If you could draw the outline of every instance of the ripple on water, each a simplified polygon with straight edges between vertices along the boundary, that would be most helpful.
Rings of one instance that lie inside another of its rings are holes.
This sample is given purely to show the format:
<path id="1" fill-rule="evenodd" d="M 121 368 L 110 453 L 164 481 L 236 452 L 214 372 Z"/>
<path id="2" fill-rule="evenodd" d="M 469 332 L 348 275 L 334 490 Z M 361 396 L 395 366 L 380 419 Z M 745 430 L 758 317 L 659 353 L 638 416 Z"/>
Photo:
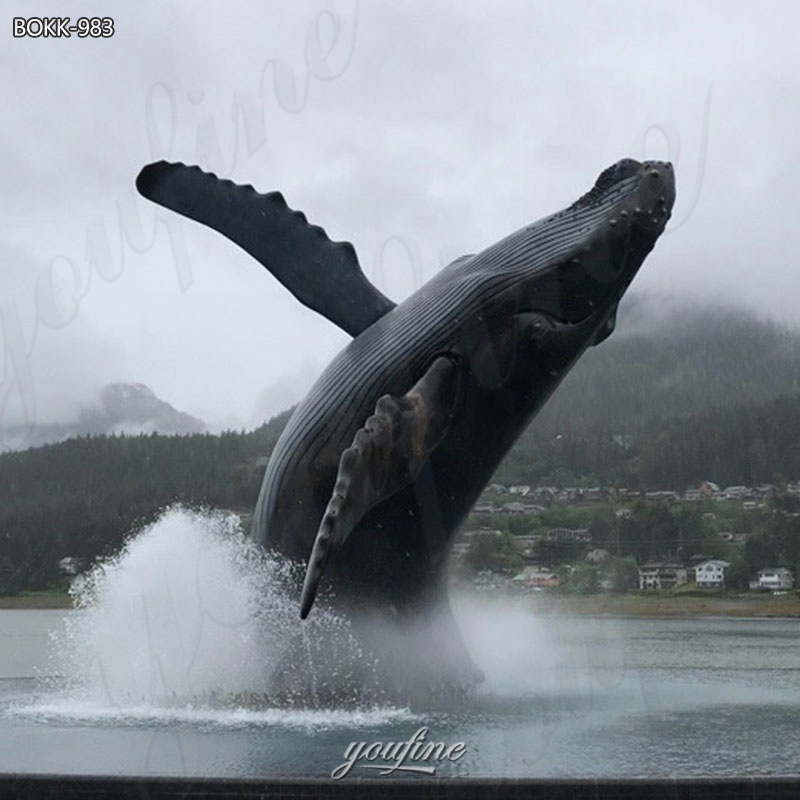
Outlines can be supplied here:
<path id="1" fill-rule="evenodd" d="M 282 709 L 278 708 L 256 709 L 242 707 L 220 708 L 187 705 L 172 707 L 156 707 L 148 705 L 120 707 L 103 706 L 89 701 L 72 700 L 67 698 L 54 698 L 26 704 L 13 704 L 5 710 L 4 716 L 48 725 L 57 724 L 110 726 L 117 727 L 171 727 L 183 725 L 221 729 L 276 728 L 309 731 L 326 731 L 338 729 L 373 728 L 399 723 L 412 723 L 419 720 L 419 716 L 406 709 L 392 708 L 354 709 Z"/>

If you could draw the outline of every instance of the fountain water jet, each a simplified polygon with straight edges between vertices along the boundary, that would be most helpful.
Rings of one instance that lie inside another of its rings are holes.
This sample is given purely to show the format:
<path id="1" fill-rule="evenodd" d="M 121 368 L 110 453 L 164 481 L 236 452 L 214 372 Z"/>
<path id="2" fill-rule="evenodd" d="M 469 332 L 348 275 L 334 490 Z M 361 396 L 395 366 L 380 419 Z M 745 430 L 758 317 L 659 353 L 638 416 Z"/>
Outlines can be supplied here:
<path id="1" fill-rule="evenodd" d="M 72 587 L 76 610 L 54 638 L 49 672 L 61 675 L 71 698 L 94 706 L 123 710 L 204 706 L 213 707 L 295 705 L 320 706 L 335 685 L 348 691 L 348 677 L 358 662 L 358 680 L 364 682 L 363 654 L 349 634 L 347 622 L 329 611 L 310 630 L 297 631 L 297 603 L 287 589 L 296 578 L 291 565 L 268 557 L 242 533 L 237 516 L 223 512 L 193 511 L 176 505 L 129 540 L 119 555 L 99 564 Z M 303 699 L 286 689 L 287 681 L 282 677 L 280 696 L 273 691 L 273 677 L 286 668 L 288 653 L 302 652 L 309 667 L 293 664 L 299 676 L 314 675 L 303 683 Z"/>

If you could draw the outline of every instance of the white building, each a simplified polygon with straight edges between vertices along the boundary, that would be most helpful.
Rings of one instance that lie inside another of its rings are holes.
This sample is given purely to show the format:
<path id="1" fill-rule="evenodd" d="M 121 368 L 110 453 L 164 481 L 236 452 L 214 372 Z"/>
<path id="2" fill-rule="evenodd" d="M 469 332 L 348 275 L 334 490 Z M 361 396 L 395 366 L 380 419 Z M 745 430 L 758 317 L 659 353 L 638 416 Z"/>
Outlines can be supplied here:
<path id="1" fill-rule="evenodd" d="M 789 590 L 793 588 L 794 584 L 794 578 L 791 572 L 785 568 L 768 568 L 760 570 L 757 574 L 757 580 L 750 583 L 750 588 L 758 590 L 767 591 Z"/>
<path id="2" fill-rule="evenodd" d="M 724 588 L 725 582 L 725 570 L 731 563 L 721 560 L 709 560 L 695 565 L 695 577 L 696 585 L 700 588 Z"/>
<path id="3" fill-rule="evenodd" d="M 640 590 L 657 590 L 677 587 L 687 582 L 687 569 L 680 564 L 664 562 L 649 562 L 638 569 Z"/>

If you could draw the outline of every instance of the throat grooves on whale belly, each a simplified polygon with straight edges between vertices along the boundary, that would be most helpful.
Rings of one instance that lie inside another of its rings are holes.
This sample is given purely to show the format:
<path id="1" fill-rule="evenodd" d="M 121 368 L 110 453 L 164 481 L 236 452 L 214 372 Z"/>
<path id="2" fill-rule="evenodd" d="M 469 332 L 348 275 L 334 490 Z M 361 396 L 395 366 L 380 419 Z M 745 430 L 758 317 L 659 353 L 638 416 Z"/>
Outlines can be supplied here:
<path id="1" fill-rule="evenodd" d="M 326 369 L 293 416 L 275 448 L 264 479 L 268 489 L 264 511 L 269 516 L 283 488 L 281 478 L 291 473 L 301 461 L 311 459 L 328 446 L 342 450 L 349 446 L 355 431 L 364 424 L 398 364 L 407 365 L 411 359 L 423 365 L 450 340 L 461 325 L 461 320 L 471 318 L 500 294 L 578 249 L 590 234 L 607 220 L 611 210 L 637 183 L 636 177 L 620 182 L 616 190 L 609 192 L 604 202 L 564 211 L 514 233 L 474 257 L 450 273 L 444 271 L 365 331 Z M 332 408 L 342 424 L 331 426 Z M 361 370 L 353 372 L 353 359 L 361 363 Z"/>

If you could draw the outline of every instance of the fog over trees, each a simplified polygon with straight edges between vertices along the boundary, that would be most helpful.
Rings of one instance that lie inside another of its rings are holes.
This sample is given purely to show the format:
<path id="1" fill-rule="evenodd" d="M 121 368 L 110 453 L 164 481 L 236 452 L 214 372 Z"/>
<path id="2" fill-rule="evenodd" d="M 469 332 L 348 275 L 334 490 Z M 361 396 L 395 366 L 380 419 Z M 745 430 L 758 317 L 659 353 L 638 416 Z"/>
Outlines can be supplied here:
<path id="1" fill-rule="evenodd" d="M 619 333 L 586 354 L 500 467 L 496 479 L 504 483 L 563 484 L 574 481 L 611 487 L 683 490 L 704 480 L 729 484 L 783 483 L 800 478 L 800 334 L 738 311 L 690 309 L 670 312 L 646 328 L 642 305 L 634 303 L 621 320 Z M 85 436 L 60 443 L 0 455 L 0 593 L 48 587 L 58 580 L 58 560 L 67 555 L 89 561 L 116 551 L 129 533 L 155 518 L 161 510 L 172 503 L 251 510 L 257 497 L 267 459 L 290 414 L 288 410 L 251 432 L 167 436 L 158 434 Z M 642 555 L 634 542 L 635 530 L 626 526 L 626 552 Z M 782 534 L 776 530 L 758 544 L 774 551 Z"/>

